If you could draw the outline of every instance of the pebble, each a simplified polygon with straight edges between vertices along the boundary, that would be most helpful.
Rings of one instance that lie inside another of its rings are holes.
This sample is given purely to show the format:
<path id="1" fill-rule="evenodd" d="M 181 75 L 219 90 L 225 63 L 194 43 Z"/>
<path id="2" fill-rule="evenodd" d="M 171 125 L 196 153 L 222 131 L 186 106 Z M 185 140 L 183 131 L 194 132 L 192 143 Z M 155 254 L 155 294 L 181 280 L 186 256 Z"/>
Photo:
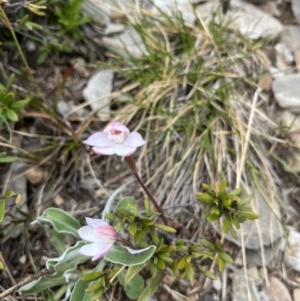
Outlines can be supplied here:
<path id="1" fill-rule="evenodd" d="M 88 102 L 94 112 L 97 111 L 97 115 L 101 120 L 106 121 L 110 119 L 110 104 L 111 94 L 113 86 L 113 82 L 114 72 L 113 70 L 100 70 L 94 75 L 92 77 L 88 82 L 87 87 L 83 91 L 83 96 L 86 102 Z"/>
<path id="2" fill-rule="evenodd" d="M 284 251 L 284 259 L 285 263 L 296 271 L 300 272 L 300 233 L 295 230 L 294 228 L 290 227 L 289 228 L 288 243 Z"/>
<path id="3" fill-rule="evenodd" d="M 56 195 L 54 199 L 54 203 L 59 207 L 63 205 L 64 203 L 64 199 L 61 195 L 57 194 L 59 195 Z"/>
<path id="4" fill-rule="evenodd" d="M 43 179 L 45 174 L 44 170 L 38 167 L 38 168 L 31 169 L 26 173 L 26 177 L 28 180 L 32 185 L 36 185 L 40 183 L 41 183 L 42 179 Z"/>
<path id="5" fill-rule="evenodd" d="M 270 277 L 269 280 L 269 284 L 264 290 L 269 298 L 270 301 L 292 301 L 292 299 L 287 288 L 284 283 L 277 278 L 275 277 Z"/>
<path id="6" fill-rule="evenodd" d="M 300 50 L 300 28 L 299 26 L 291 25 L 285 27 L 280 37 L 280 42 L 284 44 L 293 52 Z"/>
<path id="7" fill-rule="evenodd" d="M 291 7 L 294 15 L 298 22 L 300 23 L 300 1 L 298 0 L 291 0 Z"/>
<path id="8" fill-rule="evenodd" d="M 293 295 L 294 301 L 300 301 L 300 288 L 296 288 L 295 290 L 294 288 Z"/>
<path id="9" fill-rule="evenodd" d="M 292 112 L 299 113 L 300 113 L 300 74 L 290 74 L 292 75 L 288 75 L 281 77 L 279 77 L 275 79 L 272 85 L 272 89 L 276 100 L 280 107 L 287 109 Z"/>
<path id="10" fill-rule="evenodd" d="M 102 41 L 108 49 L 114 53 L 116 53 L 124 57 L 128 57 L 130 52 L 130 56 L 140 57 L 143 55 L 147 55 L 147 51 L 145 46 L 140 37 L 137 33 L 133 28 L 128 28 L 123 32 L 119 34 L 112 37 L 103 37 Z"/>

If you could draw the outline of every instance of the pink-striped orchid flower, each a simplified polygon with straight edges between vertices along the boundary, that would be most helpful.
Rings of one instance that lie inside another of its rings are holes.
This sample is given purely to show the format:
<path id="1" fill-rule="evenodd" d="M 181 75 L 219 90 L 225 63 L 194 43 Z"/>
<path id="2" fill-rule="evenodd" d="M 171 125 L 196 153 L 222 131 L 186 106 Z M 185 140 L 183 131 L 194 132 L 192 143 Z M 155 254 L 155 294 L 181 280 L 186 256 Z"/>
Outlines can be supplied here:
<path id="1" fill-rule="evenodd" d="M 136 151 L 136 149 L 146 143 L 140 134 L 136 132 L 130 132 L 128 128 L 119 122 L 116 121 L 109 124 L 102 132 L 98 132 L 92 135 L 86 140 L 82 142 L 88 145 L 93 146 L 93 150 L 96 154 L 103 155 L 111 155 L 115 154 L 120 156 L 125 157 L 129 156 Z"/>
<path id="2" fill-rule="evenodd" d="M 91 256 L 93 261 L 98 260 L 109 252 L 113 246 L 116 240 L 116 230 L 111 226 L 104 221 L 100 219 L 94 219 L 86 217 L 87 226 L 82 227 L 78 231 L 79 235 L 82 239 L 91 243 L 84 246 L 80 248 L 79 253 L 86 256 Z"/>

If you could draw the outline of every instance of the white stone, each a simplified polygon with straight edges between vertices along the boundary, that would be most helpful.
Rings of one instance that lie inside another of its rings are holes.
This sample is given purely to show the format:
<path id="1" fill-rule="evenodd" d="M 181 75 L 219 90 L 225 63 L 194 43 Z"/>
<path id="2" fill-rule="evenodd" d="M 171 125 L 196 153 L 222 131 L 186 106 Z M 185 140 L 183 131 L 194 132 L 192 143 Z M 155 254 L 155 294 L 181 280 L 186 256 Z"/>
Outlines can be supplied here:
<path id="1" fill-rule="evenodd" d="M 217 291 L 220 291 L 222 288 L 222 283 L 219 277 L 216 278 L 216 279 L 212 281 L 213 288 Z"/>
<path id="2" fill-rule="evenodd" d="M 277 66 L 282 69 L 284 69 L 288 66 L 286 65 L 291 65 L 292 62 L 294 62 L 294 57 L 290 49 L 283 43 L 277 43 L 274 47 L 276 51 L 276 58 Z"/>
<path id="3" fill-rule="evenodd" d="M 241 0 L 231 0 L 231 8 L 225 17 L 221 13 L 219 17 L 217 16 L 216 22 L 220 18 L 225 18 L 232 21 L 232 27 L 238 29 L 240 33 L 247 36 L 252 39 L 257 39 L 263 37 L 270 37 L 274 38 L 280 34 L 283 30 L 283 25 L 276 19 L 270 15 L 264 12 L 258 8 L 256 6 Z M 208 2 L 203 5 L 200 5 L 197 9 L 201 17 L 205 19 L 210 20 L 213 12 L 217 11 L 220 7 L 218 3 L 213 2 Z"/>
<path id="4" fill-rule="evenodd" d="M 291 5 L 293 13 L 298 22 L 300 23 L 300 1 L 298 0 L 291 0 Z"/>
<path id="5" fill-rule="evenodd" d="M 125 13 L 129 13 L 133 9 L 134 5 L 134 0 L 85 0 L 82 5 L 82 9 L 85 14 L 91 16 L 94 22 L 102 26 L 108 26 L 114 19 L 119 18 Z"/>
<path id="6" fill-rule="evenodd" d="M 259 7 L 261 9 L 266 13 L 275 17 L 279 17 L 281 16 L 281 12 L 278 8 L 278 3 L 273 1 L 268 1 L 268 2 L 260 4 Z"/>
<path id="7" fill-rule="evenodd" d="M 111 95 L 113 84 L 113 78 L 114 74 L 113 70 L 101 70 L 94 75 L 89 81 L 87 87 L 83 91 L 83 96 L 86 102 L 88 102 L 94 112 L 98 111 L 97 112 L 98 117 L 105 121 L 110 119 L 110 103 Z"/>
<path id="8" fill-rule="evenodd" d="M 293 293 L 294 301 L 300 301 L 300 288 L 297 288 L 293 290 Z"/>
<path id="9" fill-rule="evenodd" d="M 248 36 L 252 39 L 257 39 L 263 37 L 275 37 L 279 35 L 283 30 L 283 26 L 278 20 L 266 13 L 259 9 L 253 5 L 240 0 L 232 0 L 231 4 L 232 8 L 232 12 L 231 16 L 234 20 L 234 23 L 241 33 Z"/>
<path id="10" fill-rule="evenodd" d="M 120 55 L 124 57 L 128 57 L 129 54 L 136 57 L 140 57 L 143 55 L 147 55 L 147 51 L 143 42 L 139 36 L 133 28 L 129 28 L 122 33 L 113 37 L 105 37 L 102 39 L 106 47 L 111 51 Z"/>
<path id="11" fill-rule="evenodd" d="M 285 263 L 296 271 L 300 272 L 300 233 L 295 230 L 294 228 L 290 227 L 289 226 L 288 244 L 286 244 L 286 247 L 284 253 L 284 259 Z"/>
<path id="12" fill-rule="evenodd" d="M 289 75 L 282 77 L 276 78 L 273 83 L 272 85 L 272 89 L 274 94 L 274 96 L 280 107 L 287 109 L 292 112 L 299 113 L 300 111 L 300 74 L 291 74 L 293 75 Z"/>
<path id="13" fill-rule="evenodd" d="M 298 50 L 300 50 L 300 28 L 299 26 L 291 25 L 285 27 L 280 37 L 280 42 L 286 45 L 290 50 L 290 51 L 295 52 Z"/>
<path id="14" fill-rule="evenodd" d="M 292 299 L 287 288 L 284 283 L 279 280 L 278 278 L 274 277 L 270 277 L 269 280 L 269 284 L 264 290 L 266 293 L 270 301 L 292 301 Z"/>
<path id="15" fill-rule="evenodd" d="M 246 269 L 247 276 L 246 278 L 245 271 L 244 269 L 239 270 L 237 268 L 234 272 L 232 282 L 232 301 L 246 301 L 250 300 L 255 301 L 260 301 L 259 295 L 258 294 L 258 290 L 255 284 L 255 280 L 250 276 L 252 275 L 247 273 L 249 272 Z M 247 295 L 250 294 L 250 296 Z"/>
<path id="16" fill-rule="evenodd" d="M 159 13 L 159 9 L 163 11 L 170 16 L 172 16 L 175 12 L 179 11 L 182 15 L 182 17 L 186 24 L 190 25 L 194 25 L 194 23 L 196 19 L 191 2 L 190 0 L 155 0 L 153 1 L 154 5 L 153 8 L 152 8 L 154 12 Z"/>

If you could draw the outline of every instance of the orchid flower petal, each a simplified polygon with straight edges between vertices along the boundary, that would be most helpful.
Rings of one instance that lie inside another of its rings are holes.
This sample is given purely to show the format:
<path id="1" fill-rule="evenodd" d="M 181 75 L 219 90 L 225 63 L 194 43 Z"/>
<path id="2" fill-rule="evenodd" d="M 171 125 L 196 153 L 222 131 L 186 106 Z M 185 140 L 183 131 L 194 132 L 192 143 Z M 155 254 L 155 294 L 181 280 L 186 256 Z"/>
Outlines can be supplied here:
<path id="1" fill-rule="evenodd" d="M 135 132 L 133 132 L 129 134 L 126 139 L 123 143 L 123 145 L 132 147 L 136 148 L 141 146 L 145 144 L 146 142 L 139 133 Z"/>
<path id="2" fill-rule="evenodd" d="M 115 154 L 120 155 L 118 156 L 126 157 L 131 155 L 136 149 L 136 148 L 124 145 L 125 144 L 116 144 L 115 147 Z"/>
<path id="3" fill-rule="evenodd" d="M 113 146 L 107 147 L 94 147 L 92 148 L 94 152 L 95 153 L 101 155 L 112 155 L 116 153 L 115 150 L 115 143 Z"/>
<path id="4" fill-rule="evenodd" d="M 79 253 L 86 256 L 90 256 L 93 257 L 92 260 L 95 260 L 102 257 L 109 252 L 113 245 L 112 243 L 104 241 L 100 242 L 96 242 L 89 244 L 86 245 L 80 248 Z"/>
<path id="5" fill-rule="evenodd" d="M 100 132 L 98 132 L 90 136 L 87 140 L 83 141 L 83 143 L 84 143 L 91 146 L 100 147 L 109 147 L 114 145 L 116 143 L 108 138 L 108 134 Z"/>
<path id="6" fill-rule="evenodd" d="M 86 217 L 85 218 L 85 219 L 87 223 L 87 225 L 92 226 L 90 227 L 96 228 L 94 227 L 105 226 L 109 224 L 105 222 L 105 221 L 101 219 L 97 219 Z"/>

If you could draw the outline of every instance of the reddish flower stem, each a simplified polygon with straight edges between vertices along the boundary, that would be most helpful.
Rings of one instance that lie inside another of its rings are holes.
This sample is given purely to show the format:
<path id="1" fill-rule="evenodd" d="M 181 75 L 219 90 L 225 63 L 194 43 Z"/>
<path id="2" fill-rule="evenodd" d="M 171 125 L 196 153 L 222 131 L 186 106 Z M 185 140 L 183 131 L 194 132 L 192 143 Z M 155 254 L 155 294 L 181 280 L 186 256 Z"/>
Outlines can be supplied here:
<path id="1" fill-rule="evenodd" d="M 130 169 L 140 185 L 143 189 L 155 207 L 156 209 L 160 214 L 160 216 L 163 221 L 165 225 L 168 225 L 168 221 L 164 214 L 163 209 L 158 204 L 151 193 L 145 185 L 138 173 L 136 167 L 135 162 L 132 156 L 129 156 L 125 157 L 125 161 L 126 161 Z"/>

